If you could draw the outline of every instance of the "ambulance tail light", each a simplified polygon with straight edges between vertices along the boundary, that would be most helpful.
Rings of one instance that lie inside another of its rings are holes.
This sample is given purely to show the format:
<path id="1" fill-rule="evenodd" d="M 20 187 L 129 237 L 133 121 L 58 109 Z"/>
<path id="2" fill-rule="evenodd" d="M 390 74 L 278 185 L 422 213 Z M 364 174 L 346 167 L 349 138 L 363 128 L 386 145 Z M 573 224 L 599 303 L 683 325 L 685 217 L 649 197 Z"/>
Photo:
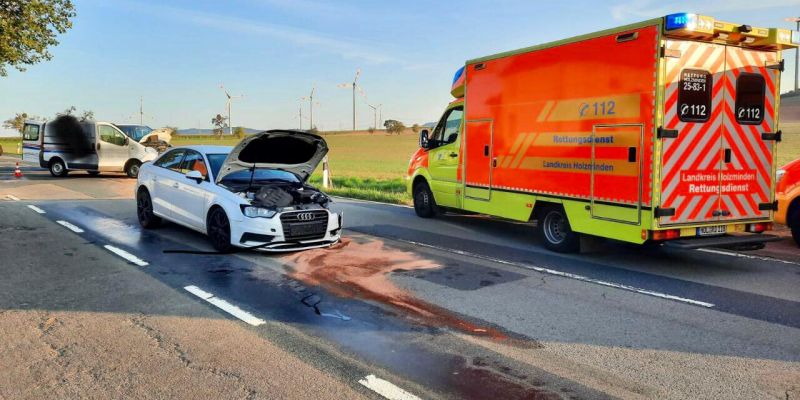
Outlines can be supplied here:
<path id="1" fill-rule="evenodd" d="M 655 241 L 670 240 L 680 238 L 680 229 L 672 229 L 668 230 L 652 231 L 651 234 L 651 239 Z"/>
<path id="2" fill-rule="evenodd" d="M 760 233 L 774 229 L 773 228 L 773 224 L 771 223 L 755 223 L 751 224 L 748 224 L 746 230 L 747 232 L 754 233 Z"/>

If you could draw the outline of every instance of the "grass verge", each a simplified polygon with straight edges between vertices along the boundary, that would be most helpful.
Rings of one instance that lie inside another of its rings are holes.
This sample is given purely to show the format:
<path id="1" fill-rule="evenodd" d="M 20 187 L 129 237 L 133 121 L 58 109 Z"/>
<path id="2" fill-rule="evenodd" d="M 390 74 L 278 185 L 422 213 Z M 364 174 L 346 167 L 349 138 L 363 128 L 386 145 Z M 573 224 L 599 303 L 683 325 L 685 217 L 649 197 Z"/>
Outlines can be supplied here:
<path id="1" fill-rule="evenodd" d="M 401 178 L 389 179 L 380 179 L 349 177 L 339 177 L 332 179 L 333 188 L 323 190 L 328 194 L 336 196 L 381 202 L 396 204 L 411 204 L 411 197 L 406 193 L 405 182 Z M 313 185 L 320 188 L 322 187 L 322 180 L 321 176 L 315 175 L 308 181 Z"/>

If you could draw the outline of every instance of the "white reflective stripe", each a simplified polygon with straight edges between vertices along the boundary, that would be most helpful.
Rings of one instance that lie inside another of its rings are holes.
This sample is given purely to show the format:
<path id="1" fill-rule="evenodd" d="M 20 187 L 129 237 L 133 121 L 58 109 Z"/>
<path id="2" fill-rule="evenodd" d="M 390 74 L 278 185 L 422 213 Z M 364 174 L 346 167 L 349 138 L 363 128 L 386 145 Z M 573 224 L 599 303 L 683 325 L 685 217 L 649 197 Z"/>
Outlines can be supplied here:
<path id="1" fill-rule="evenodd" d="M 149 263 L 122 249 L 109 245 L 103 246 L 108 250 L 115 254 L 132 263 L 139 266 L 143 267 L 149 265 Z"/>
<path id="2" fill-rule="evenodd" d="M 387 399 L 392 400 L 421 400 L 420 398 L 412 394 L 385 380 L 379 378 L 374 375 L 369 375 L 359 381 L 359 383 Z"/>
<path id="3" fill-rule="evenodd" d="M 70 223 L 71 222 L 60 220 L 58 220 L 57 223 L 76 233 L 82 233 L 85 231 L 84 230 L 75 225 Z"/>
<path id="4" fill-rule="evenodd" d="M 45 214 L 46 212 L 40 208 L 34 205 L 28 205 L 27 207 L 36 212 L 40 214 Z"/>
<path id="5" fill-rule="evenodd" d="M 193 285 L 184 287 L 184 289 L 226 312 L 227 313 L 253 326 L 260 326 L 267 322 L 262 319 L 258 318 L 223 299 L 216 297 L 211 293 L 205 291 Z"/>

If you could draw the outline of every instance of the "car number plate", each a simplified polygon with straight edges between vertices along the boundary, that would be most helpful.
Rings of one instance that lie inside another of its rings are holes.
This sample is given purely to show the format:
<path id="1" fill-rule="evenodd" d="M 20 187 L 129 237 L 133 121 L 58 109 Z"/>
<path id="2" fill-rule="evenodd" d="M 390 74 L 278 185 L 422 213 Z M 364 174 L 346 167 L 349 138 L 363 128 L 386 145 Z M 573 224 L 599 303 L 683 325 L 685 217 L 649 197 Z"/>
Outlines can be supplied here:
<path id="1" fill-rule="evenodd" d="M 723 225 L 724 226 L 711 226 L 701 227 L 697 228 L 697 236 L 707 236 L 722 235 L 727 233 L 727 227 Z"/>
<path id="2" fill-rule="evenodd" d="M 291 235 L 303 235 L 316 234 L 323 233 L 327 226 L 320 223 L 311 223 L 309 224 L 296 224 L 290 225 L 289 230 Z"/>

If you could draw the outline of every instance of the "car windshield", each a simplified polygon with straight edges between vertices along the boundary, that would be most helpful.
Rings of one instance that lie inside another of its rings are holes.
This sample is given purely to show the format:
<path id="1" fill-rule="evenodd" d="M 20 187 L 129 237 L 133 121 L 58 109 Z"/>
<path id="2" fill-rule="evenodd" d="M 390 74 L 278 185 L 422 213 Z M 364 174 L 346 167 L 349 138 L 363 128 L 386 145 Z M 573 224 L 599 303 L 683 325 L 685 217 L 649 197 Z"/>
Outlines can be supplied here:
<path id="1" fill-rule="evenodd" d="M 229 154 L 207 154 L 207 156 L 210 166 L 211 171 L 214 177 L 216 177 L 221 167 L 228 155 Z"/>
<path id="2" fill-rule="evenodd" d="M 301 183 L 297 176 L 290 172 L 277 169 L 257 168 L 252 177 L 252 183 L 263 183 L 279 181 L 293 183 Z M 248 184 L 251 182 L 251 170 L 245 169 L 228 174 L 223 178 L 221 182 L 229 185 Z"/>
<path id="3" fill-rule="evenodd" d="M 151 133 L 153 129 L 147 126 L 139 125 L 124 125 L 117 127 L 124 132 L 127 136 L 136 141 L 140 141 L 145 136 Z"/>

